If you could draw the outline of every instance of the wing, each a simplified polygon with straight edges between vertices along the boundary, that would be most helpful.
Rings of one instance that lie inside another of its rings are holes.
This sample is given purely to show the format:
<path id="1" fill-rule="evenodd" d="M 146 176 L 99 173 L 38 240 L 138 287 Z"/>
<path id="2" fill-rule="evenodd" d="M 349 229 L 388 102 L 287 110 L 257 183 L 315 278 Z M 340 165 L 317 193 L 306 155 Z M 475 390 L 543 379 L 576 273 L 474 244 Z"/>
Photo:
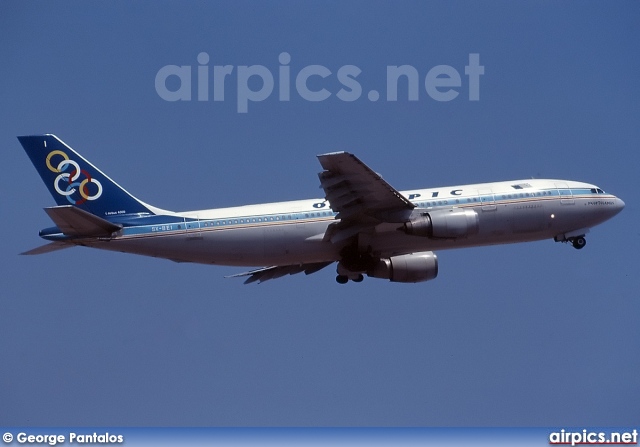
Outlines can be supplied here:
<path id="1" fill-rule="evenodd" d="M 324 235 L 323 239 L 336 243 L 346 240 L 383 222 L 404 222 L 415 207 L 410 201 L 355 156 L 347 152 L 336 152 L 317 156 L 324 170 L 318 174 L 325 196 L 331 207 L 337 214 L 338 222 L 331 224 Z M 244 283 L 260 282 L 302 272 L 311 274 L 327 266 L 333 262 L 314 263 L 267 267 L 229 276 L 234 277 L 250 276 Z"/>
<path id="2" fill-rule="evenodd" d="M 298 264 L 283 266 L 272 266 L 258 269 L 233 275 L 226 276 L 226 278 L 249 276 L 249 278 L 243 284 L 248 284 L 258 281 L 260 283 L 271 279 L 275 279 L 284 276 L 288 274 L 291 275 L 303 272 L 307 275 L 314 273 L 331 264 L 333 262 L 323 262 L 319 263 Z"/>
<path id="3" fill-rule="evenodd" d="M 411 202 L 354 155 L 347 152 L 336 152 L 317 156 L 324 170 L 318 174 L 321 185 L 325 192 L 325 197 L 334 211 L 338 213 L 336 217 L 340 222 L 330 227 L 325 237 L 335 243 L 344 240 L 378 224 L 382 222 L 403 222 L 415 207 Z"/>

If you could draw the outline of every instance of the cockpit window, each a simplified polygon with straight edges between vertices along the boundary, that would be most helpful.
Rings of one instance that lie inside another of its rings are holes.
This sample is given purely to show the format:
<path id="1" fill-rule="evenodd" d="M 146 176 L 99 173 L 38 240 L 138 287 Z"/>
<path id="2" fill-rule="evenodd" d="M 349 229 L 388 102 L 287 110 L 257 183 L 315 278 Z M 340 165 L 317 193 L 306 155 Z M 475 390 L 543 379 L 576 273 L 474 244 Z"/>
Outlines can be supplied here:
<path id="1" fill-rule="evenodd" d="M 605 193 L 602 189 L 598 188 L 597 189 L 597 193 L 600 194 L 605 194 Z"/>

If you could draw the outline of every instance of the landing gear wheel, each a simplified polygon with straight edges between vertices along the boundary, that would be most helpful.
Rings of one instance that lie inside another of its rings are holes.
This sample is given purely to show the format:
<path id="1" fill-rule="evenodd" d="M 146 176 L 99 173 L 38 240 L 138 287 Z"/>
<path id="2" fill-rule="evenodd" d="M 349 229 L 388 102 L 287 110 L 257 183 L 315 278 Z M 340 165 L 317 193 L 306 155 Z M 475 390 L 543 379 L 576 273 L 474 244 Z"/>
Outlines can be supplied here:
<path id="1" fill-rule="evenodd" d="M 359 274 L 354 278 L 351 280 L 357 283 L 359 283 L 363 281 L 364 277 L 362 274 Z"/>
<path id="2" fill-rule="evenodd" d="M 572 244 L 574 248 L 579 249 L 583 249 L 586 244 L 586 239 L 583 237 L 578 237 L 574 239 L 573 238 Z"/>
<path id="3" fill-rule="evenodd" d="M 345 284 L 347 283 L 349 279 L 347 276 L 343 275 L 337 275 L 336 277 L 336 281 L 340 284 Z"/>

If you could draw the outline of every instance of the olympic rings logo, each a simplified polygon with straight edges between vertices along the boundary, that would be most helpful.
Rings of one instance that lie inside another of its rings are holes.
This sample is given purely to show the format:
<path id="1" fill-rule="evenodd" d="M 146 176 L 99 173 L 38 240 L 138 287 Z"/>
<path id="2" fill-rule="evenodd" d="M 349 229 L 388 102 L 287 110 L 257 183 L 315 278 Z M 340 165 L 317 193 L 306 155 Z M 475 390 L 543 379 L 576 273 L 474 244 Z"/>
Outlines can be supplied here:
<path id="1" fill-rule="evenodd" d="M 101 196 L 103 189 L 101 184 L 97 179 L 92 179 L 89 173 L 85 170 L 80 169 L 78 163 L 72 160 L 63 152 L 59 150 L 53 150 L 47 156 L 46 161 L 46 165 L 49 170 L 55 173 L 61 173 L 54 179 L 54 187 L 57 193 L 63 196 L 66 196 L 69 202 L 74 205 L 80 205 L 84 203 L 88 200 L 96 200 Z M 62 157 L 62 160 L 56 166 L 52 164 L 53 157 Z M 75 201 L 72 195 L 77 192 L 80 195 L 80 199 Z M 96 185 L 90 188 L 96 191 L 91 195 L 89 184 Z M 81 175 L 85 178 L 79 182 Z M 72 168 L 71 172 L 65 172 Z"/>

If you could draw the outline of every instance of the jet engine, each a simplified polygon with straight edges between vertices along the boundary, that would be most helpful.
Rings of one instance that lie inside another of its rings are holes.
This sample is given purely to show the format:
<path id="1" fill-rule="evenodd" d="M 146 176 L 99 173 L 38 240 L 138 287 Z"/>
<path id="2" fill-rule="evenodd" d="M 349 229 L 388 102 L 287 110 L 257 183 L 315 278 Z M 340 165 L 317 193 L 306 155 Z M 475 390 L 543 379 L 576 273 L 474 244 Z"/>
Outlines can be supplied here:
<path id="1" fill-rule="evenodd" d="M 367 272 L 368 276 L 377 278 L 388 279 L 393 282 L 416 283 L 431 280 L 436 278 L 438 271 L 438 267 L 437 256 L 432 252 L 419 252 L 410 254 L 395 256 L 388 258 L 380 259 L 373 269 Z"/>
<path id="2" fill-rule="evenodd" d="M 452 239 L 465 238 L 471 235 L 477 234 L 479 229 L 479 219 L 478 215 L 474 210 L 466 209 L 439 210 L 423 214 L 405 223 L 401 229 L 410 235 L 420 236 L 432 238 Z"/>

